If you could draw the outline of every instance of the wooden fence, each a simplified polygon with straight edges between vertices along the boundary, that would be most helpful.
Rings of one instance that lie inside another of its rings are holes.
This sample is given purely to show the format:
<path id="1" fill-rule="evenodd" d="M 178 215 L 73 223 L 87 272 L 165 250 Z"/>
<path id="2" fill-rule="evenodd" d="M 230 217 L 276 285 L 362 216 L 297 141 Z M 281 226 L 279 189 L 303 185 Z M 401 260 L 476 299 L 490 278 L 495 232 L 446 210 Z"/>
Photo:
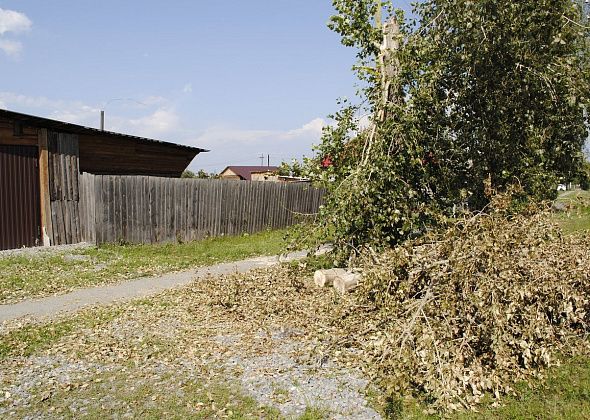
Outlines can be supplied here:
<path id="1" fill-rule="evenodd" d="M 81 229 L 84 240 L 98 244 L 122 241 L 132 243 L 148 243 L 197 240 L 209 236 L 234 235 L 258 232 L 269 228 L 274 229 L 287 227 L 297 222 L 299 214 L 312 214 L 317 212 L 322 201 L 323 191 L 313 188 L 308 184 L 162 178 L 142 176 L 106 176 L 86 174 L 80 175 L 80 211 L 82 223 Z"/>

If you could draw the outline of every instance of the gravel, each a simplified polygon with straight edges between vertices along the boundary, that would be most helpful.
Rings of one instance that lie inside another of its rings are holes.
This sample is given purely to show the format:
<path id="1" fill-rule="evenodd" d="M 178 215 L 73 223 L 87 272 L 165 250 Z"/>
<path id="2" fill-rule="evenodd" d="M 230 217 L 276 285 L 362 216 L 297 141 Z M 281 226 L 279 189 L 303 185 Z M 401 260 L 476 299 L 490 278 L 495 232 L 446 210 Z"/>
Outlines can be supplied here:
<path id="1" fill-rule="evenodd" d="M 271 332 L 272 345 L 270 353 L 254 357 L 232 356 L 227 361 L 226 366 L 237 371 L 243 390 L 263 405 L 275 407 L 286 417 L 299 417 L 310 407 L 317 408 L 328 413 L 331 419 L 381 419 L 380 415 L 370 407 L 365 394 L 369 382 L 359 372 L 339 367 L 325 356 L 320 360 L 313 360 L 306 354 L 297 338 L 300 331 L 279 329 Z M 216 340 L 233 346 L 239 338 L 234 336 Z"/>
<path id="2" fill-rule="evenodd" d="M 24 256 L 28 257 L 35 256 L 49 256 L 67 253 L 73 253 L 85 249 L 93 247 L 94 245 L 90 243 L 78 243 L 80 244 L 66 245 L 62 245 L 47 247 L 40 247 L 22 248 L 10 250 L 4 250 L 0 251 L 0 258 L 3 258 L 19 256 Z M 85 257 L 81 256 L 72 255 L 68 257 L 74 258 L 78 257 Z"/>
<path id="3" fill-rule="evenodd" d="M 357 370 L 341 368 L 327 357 L 317 361 L 307 356 L 297 330 L 277 329 L 267 333 L 258 333 L 270 340 L 269 351 L 259 355 L 239 354 L 240 340 L 249 338 L 238 334 L 216 335 L 209 340 L 228 356 L 212 355 L 204 358 L 187 356 L 170 361 L 147 359 L 133 363 L 91 357 L 57 354 L 53 351 L 46 354 L 6 361 L 0 370 L 0 418 L 54 418 L 53 414 L 41 403 L 56 393 L 70 388 L 79 389 L 95 382 L 97 377 L 106 379 L 99 398 L 83 398 L 74 394 L 63 402 L 73 416 L 81 415 L 98 406 L 105 410 L 117 413 L 119 417 L 135 417 L 127 402 L 114 393 L 109 381 L 132 378 L 130 383 L 137 387 L 148 385 L 162 393 L 183 393 L 178 384 L 184 381 L 194 381 L 200 383 L 237 383 L 243 393 L 252 397 L 261 405 L 276 408 L 287 418 L 298 418 L 309 408 L 319 409 L 332 419 L 380 419 L 379 414 L 369 406 L 365 393 L 368 382 Z M 108 327 L 108 335 L 119 341 L 126 341 L 131 346 L 145 339 L 141 324 L 130 321 L 114 320 Z M 168 339 L 174 340 L 176 334 L 163 332 Z M 154 328 L 165 329 L 164 324 Z"/>

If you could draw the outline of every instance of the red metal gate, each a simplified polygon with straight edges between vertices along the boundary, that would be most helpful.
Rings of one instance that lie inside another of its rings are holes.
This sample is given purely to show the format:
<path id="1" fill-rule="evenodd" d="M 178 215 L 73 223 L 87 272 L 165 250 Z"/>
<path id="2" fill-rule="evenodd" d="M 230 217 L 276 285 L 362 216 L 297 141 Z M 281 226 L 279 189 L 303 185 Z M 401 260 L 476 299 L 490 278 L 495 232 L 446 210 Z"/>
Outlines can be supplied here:
<path id="1" fill-rule="evenodd" d="M 0 250 L 34 246 L 39 245 L 41 237 L 40 214 L 40 196 L 38 158 L 38 148 L 33 146 L 14 146 L 0 145 Z"/>

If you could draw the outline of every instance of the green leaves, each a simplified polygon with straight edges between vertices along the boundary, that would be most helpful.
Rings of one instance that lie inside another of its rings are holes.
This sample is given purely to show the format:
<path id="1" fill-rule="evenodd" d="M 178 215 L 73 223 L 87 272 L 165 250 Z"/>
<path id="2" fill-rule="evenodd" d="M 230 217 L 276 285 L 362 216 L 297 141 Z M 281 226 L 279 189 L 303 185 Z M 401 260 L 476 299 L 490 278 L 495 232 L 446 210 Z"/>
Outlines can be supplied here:
<path id="1" fill-rule="evenodd" d="M 372 0 L 333 0 L 337 14 L 330 21 L 329 27 L 342 36 L 342 43 L 357 49 L 358 62 L 355 69 L 361 82 L 361 107 L 346 103 L 334 117 L 335 124 L 325 129 L 316 160 L 309 162 L 313 172 L 328 192 L 321 220 L 322 228 L 332 233 L 343 258 L 356 253 L 363 246 L 380 247 L 394 245 L 411 235 L 426 231 L 462 208 L 481 209 L 488 205 L 492 193 L 509 190 L 514 183 L 521 186 L 520 201 L 553 198 L 558 181 L 570 180 L 578 176 L 581 160 L 580 150 L 587 135 L 585 110 L 588 106 L 590 80 L 587 30 L 582 30 L 580 9 L 570 0 L 477 0 L 424 0 L 415 6 L 416 22 L 406 22 L 390 3 Z M 387 23 L 396 14 L 399 25 L 400 48 L 392 50 L 385 45 L 381 19 Z M 328 156 L 334 165 L 322 169 L 320 161 Z M 384 71 L 387 64 L 395 66 L 395 71 Z"/>

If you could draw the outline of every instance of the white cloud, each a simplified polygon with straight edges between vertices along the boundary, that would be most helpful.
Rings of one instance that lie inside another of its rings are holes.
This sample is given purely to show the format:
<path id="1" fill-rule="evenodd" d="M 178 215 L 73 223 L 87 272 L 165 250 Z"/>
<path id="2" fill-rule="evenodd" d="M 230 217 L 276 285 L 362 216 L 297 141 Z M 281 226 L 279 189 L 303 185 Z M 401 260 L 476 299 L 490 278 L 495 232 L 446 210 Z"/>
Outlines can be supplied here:
<path id="1" fill-rule="evenodd" d="M 295 142 L 301 138 L 310 138 L 316 141 L 320 139 L 323 127 L 327 124 L 323 118 L 317 118 L 295 129 L 281 131 L 279 130 L 257 130 L 237 129 L 220 126 L 214 126 L 207 129 L 198 137 L 194 141 L 195 144 L 203 144 L 209 147 L 230 144 L 234 145 L 238 144 L 249 145 L 254 145 L 261 142 L 273 141 L 285 144 L 291 142 Z"/>
<path id="2" fill-rule="evenodd" d="M 13 92 L 0 92 L 0 100 L 9 105 L 14 106 L 30 108 L 51 108 L 49 109 L 64 108 L 65 103 L 62 101 L 51 100 L 45 97 L 41 96 L 35 97 L 12 93 Z"/>
<path id="3" fill-rule="evenodd" d="M 21 42 L 2 39 L 0 39 L 0 48 L 3 52 L 9 56 L 14 57 L 18 57 L 22 50 L 22 44 Z"/>
<path id="4" fill-rule="evenodd" d="M 318 143 L 326 121 L 320 118 L 316 118 L 295 128 L 282 130 L 252 129 L 242 129 L 224 125 L 212 126 L 204 130 L 192 125 L 190 119 L 184 119 L 178 114 L 174 103 L 162 97 L 154 97 L 139 98 L 137 102 L 113 102 L 106 108 L 105 129 L 111 131 L 157 139 L 209 149 L 210 153 L 199 155 L 190 168 L 197 170 L 203 168 L 212 171 L 218 171 L 231 164 L 246 164 L 255 165 L 260 163 L 259 155 L 262 153 L 271 155 L 271 165 L 312 154 L 312 145 Z M 78 101 L 70 101 L 56 100 L 41 96 L 34 97 L 8 92 L 0 92 L 0 107 L 95 128 L 99 127 L 100 111 L 105 105 L 91 105 Z"/>
<path id="5" fill-rule="evenodd" d="M 179 118 L 174 109 L 170 105 L 168 100 L 159 96 L 150 96 L 137 101 L 119 102 L 110 103 L 106 108 L 105 118 L 106 122 L 105 126 L 107 130 L 148 137 L 156 137 L 161 136 L 172 139 L 178 135 Z M 105 103 L 98 106 L 89 105 L 79 101 L 69 101 L 55 100 L 42 96 L 29 96 L 7 92 L 0 92 L 0 103 L 4 108 L 47 117 L 61 121 L 92 127 L 98 127 L 100 122 L 100 111 L 105 109 Z M 136 117 L 121 115 L 130 112 L 140 115 Z M 122 104 L 124 108 L 116 108 Z"/>
<path id="6" fill-rule="evenodd" d="M 312 145 L 318 143 L 321 137 L 323 127 L 328 123 L 323 118 L 316 118 L 297 128 L 284 130 L 244 129 L 239 129 L 221 126 L 210 127 L 202 132 L 200 136 L 183 141 L 187 144 L 211 150 L 210 153 L 199 155 L 190 167 L 195 170 L 203 168 L 209 171 L 219 171 L 229 165 L 260 165 L 260 154 L 270 155 L 271 164 L 277 165 L 282 161 L 290 161 L 294 158 L 299 159 L 303 156 L 310 156 L 312 152 Z"/>
<path id="7" fill-rule="evenodd" d="M 176 112 L 172 109 L 159 108 L 151 114 L 140 118 L 129 120 L 128 125 L 132 131 L 146 137 L 156 137 L 164 136 L 177 130 L 179 125 L 180 120 Z"/>
<path id="8" fill-rule="evenodd" d="M 18 12 L 10 10 L 2 9 L 0 7 L 0 36 L 10 32 L 16 34 L 26 32 L 30 30 L 32 26 L 32 22 L 25 14 Z"/>
<path id="9" fill-rule="evenodd" d="M 18 57 L 21 52 L 23 47 L 21 42 L 14 40 L 6 39 L 5 34 L 18 34 L 26 32 L 30 30 L 32 26 L 32 22 L 25 14 L 10 10 L 0 8 L 0 49 L 7 55 L 14 58 Z"/>
<path id="10" fill-rule="evenodd" d="M 305 135 L 313 136 L 319 138 L 321 136 L 323 128 L 326 126 L 326 121 L 321 118 L 317 118 L 299 128 L 286 132 L 282 137 L 286 139 L 297 137 Z"/>

